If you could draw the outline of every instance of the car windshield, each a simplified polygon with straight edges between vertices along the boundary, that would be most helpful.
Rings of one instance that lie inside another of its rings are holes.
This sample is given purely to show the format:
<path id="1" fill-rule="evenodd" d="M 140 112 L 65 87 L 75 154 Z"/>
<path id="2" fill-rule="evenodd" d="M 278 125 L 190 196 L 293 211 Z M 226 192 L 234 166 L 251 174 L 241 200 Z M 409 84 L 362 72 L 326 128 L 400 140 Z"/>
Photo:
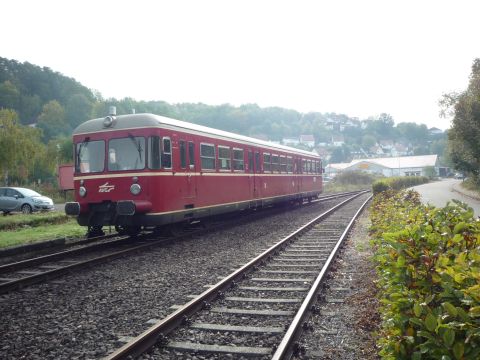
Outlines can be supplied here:
<path id="1" fill-rule="evenodd" d="M 130 136 L 129 137 L 110 140 L 108 146 L 108 171 L 133 170 L 145 168 L 145 138 Z"/>
<path id="2" fill-rule="evenodd" d="M 28 197 L 36 197 L 43 196 L 38 193 L 32 190 L 28 189 L 17 189 L 23 196 Z"/>
<path id="3" fill-rule="evenodd" d="M 104 169 L 104 167 L 105 141 L 91 141 L 87 138 L 82 142 L 76 144 L 75 170 L 76 172 L 85 173 L 102 172 Z"/>

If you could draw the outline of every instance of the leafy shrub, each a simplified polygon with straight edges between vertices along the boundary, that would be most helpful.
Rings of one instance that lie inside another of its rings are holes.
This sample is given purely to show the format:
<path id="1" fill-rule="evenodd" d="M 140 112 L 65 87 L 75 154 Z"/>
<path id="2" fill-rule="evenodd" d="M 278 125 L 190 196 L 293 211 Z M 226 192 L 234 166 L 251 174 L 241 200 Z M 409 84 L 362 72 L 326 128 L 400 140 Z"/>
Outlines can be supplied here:
<path id="1" fill-rule="evenodd" d="M 386 191 L 390 188 L 388 184 L 385 180 L 378 180 L 372 184 L 372 190 L 374 194 L 378 194 L 378 193 Z"/>
<path id="2" fill-rule="evenodd" d="M 371 209 L 373 242 L 376 249 L 375 257 L 381 294 L 381 305 L 382 327 L 379 343 L 381 349 L 380 354 L 384 359 L 413 359 L 472 360 L 480 358 L 480 221 L 473 219 L 473 211 L 462 203 L 454 202 L 441 209 L 422 205 L 416 192 L 396 192 L 388 190 L 376 195 Z"/>
<path id="3" fill-rule="evenodd" d="M 362 171 L 344 171 L 335 176 L 333 181 L 338 184 L 353 184 L 368 185 L 372 184 L 376 180 L 377 180 L 379 176 L 375 175 Z"/>
<path id="4" fill-rule="evenodd" d="M 430 182 L 429 181 L 428 177 L 420 176 L 405 176 L 401 177 L 392 177 L 378 180 L 372 184 L 372 188 L 374 194 L 384 191 L 388 189 L 399 190 L 414 186 Z"/>

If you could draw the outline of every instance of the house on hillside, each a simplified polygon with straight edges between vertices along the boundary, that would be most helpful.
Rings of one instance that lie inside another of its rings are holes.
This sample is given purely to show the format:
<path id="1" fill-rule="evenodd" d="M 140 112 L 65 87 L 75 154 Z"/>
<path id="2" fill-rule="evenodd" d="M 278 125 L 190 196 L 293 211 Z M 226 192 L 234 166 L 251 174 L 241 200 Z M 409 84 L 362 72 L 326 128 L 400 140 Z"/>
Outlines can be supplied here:
<path id="1" fill-rule="evenodd" d="M 333 135 L 331 141 L 333 146 L 338 147 L 339 147 L 345 144 L 344 136 L 342 135 Z"/>
<path id="2" fill-rule="evenodd" d="M 299 144 L 300 142 L 298 138 L 293 137 L 289 137 L 287 138 L 283 138 L 282 141 L 283 145 L 290 146 L 295 146 Z"/>
<path id="3" fill-rule="evenodd" d="M 315 145 L 315 140 L 313 135 L 300 135 L 299 142 L 300 140 L 300 143 L 313 148 Z"/>
<path id="4" fill-rule="evenodd" d="M 433 127 L 428 130 L 428 131 L 430 135 L 438 135 L 443 134 L 443 131 L 442 130 L 435 127 Z"/>

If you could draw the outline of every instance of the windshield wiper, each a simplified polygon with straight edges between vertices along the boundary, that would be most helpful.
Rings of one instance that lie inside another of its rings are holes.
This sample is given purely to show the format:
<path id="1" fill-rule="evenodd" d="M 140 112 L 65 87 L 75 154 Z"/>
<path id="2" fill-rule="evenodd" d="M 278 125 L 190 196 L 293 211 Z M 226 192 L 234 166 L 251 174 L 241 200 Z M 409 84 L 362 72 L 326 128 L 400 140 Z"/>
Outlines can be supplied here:
<path id="1" fill-rule="evenodd" d="M 142 154 L 143 150 L 141 146 L 140 141 L 137 141 L 133 135 L 129 133 L 128 136 L 131 140 L 134 143 L 139 155 L 139 160 L 142 161 L 142 157 L 141 152 Z"/>
<path id="2" fill-rule="evenodd" d="M 77 162 L 76 171 L 78 171 L 80 170 L 80 166 L 81 156 L 82 151 L 88 143 L 90 141 L 90 137 L 86 137 L 80 145 L 79 145 L 77 153 L 77 159 L 76 164 Z"/>

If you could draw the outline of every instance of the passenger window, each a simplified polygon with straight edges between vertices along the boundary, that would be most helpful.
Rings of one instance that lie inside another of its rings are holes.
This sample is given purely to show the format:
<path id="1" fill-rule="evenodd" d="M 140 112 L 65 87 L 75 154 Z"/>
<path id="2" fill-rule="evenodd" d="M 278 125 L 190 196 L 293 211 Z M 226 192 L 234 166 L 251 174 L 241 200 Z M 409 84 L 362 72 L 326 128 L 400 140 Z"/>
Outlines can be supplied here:
<path id="1" fill-rule="evenodd" d="M 148 161 L 148 167 L 151 169 L 159 169 L 161 168 L 160 155 L 161 151 L 160 150 L 160 137 L 158 136 L 153 136 L 148 139 L 148 155 L 149 153 Z"/>
<path id="2" fill-rule="evenodd" d="M 162 163 L 162 167 L 167 169 L 171 169 L 172 167 L 171 145 L 171 141 L 170 138 L 163 137 L 165 138 L 161 139 L 163 140 Z"/>
<path id="3" fill-rule="evenodd" d="M 287 171 L 288 173 L 292 173 L 293 171 L 293 159 L 291 157 L 287 157 Z"/>
<path id="4" fill-rule="evenodd" d="M 287 160 L 285 156 L 280 156 L 280 171 L 286 173 L 287 171 Z"/>
<path id="5" fill-rule="evenodd" d="M 271 159 L 271 164 L 272 162 L 271 169 L 273 171 L 279 171 L 279 156 L 277 155 L 272 154 Z"/>
<path id="6" fill-rule="evenodd" d="M 260 154 L 259 152 L 255 152 L 255 171 L 256 173 L 260 173 Z"/>
<path id="7" fill-rule="evenodd" d="M 264 171 L 266 172 L 270 172 L 271 170 L 271 159 L 270 154 L 266 153 L 264 153 L 263 156 Z"/>
<path id="8" fill-rule="evenodd" d="M 185 141 L 181 140 L 179 142 L 180 154 L 180 158 L 181 168 L 184 169 L 186 168 L 186 146 Z"/>
<path id="9" fill-rule="evenodd" d="M 200 148 L 201 168 L 204 170 L 215 170 L 215 149 L 214 145 L 206 144 L 200 144 Z"/>
<path id="10" fill-rule="evenodd" d="M 219 169 L 222 170 L 230 170 L 231 168 L 231 152 L 230 148 L 218 146 L 218 153 Z"/>
<path id="11" fill-rule="evenodd" d="M 305 159 L 302 159 L 302 173 L 307 173 L 307 163 Z"/>
<path id="12" fill-rule="evenodd" d="M 195 158 L 194 143 L 192 142 L 188 142 L 189 161 L 189 165 L 190 165 L 194 167 L 195 163 Z"/>
<path id="13" fill-rule="evenodd" d="M 233 169 L 237 171 L 244 171 L 244 150 L 242 149 L 233 149 Z M 251 154 L 251 152 L 248 153 Z"/>
<path id="14" fill-rule="evenodd" d="M 0 196 L 5 196 L 6 193 L 6 189 L 2 188 L 4 189 L 0 188 Z"/>
<path id="15" fill-rule="evenodd" d="M 248 151 L 248 169 L 250 173 L 253 173 L 254 171 L 254 160 L 253 153 L 252 151 Z"/>

